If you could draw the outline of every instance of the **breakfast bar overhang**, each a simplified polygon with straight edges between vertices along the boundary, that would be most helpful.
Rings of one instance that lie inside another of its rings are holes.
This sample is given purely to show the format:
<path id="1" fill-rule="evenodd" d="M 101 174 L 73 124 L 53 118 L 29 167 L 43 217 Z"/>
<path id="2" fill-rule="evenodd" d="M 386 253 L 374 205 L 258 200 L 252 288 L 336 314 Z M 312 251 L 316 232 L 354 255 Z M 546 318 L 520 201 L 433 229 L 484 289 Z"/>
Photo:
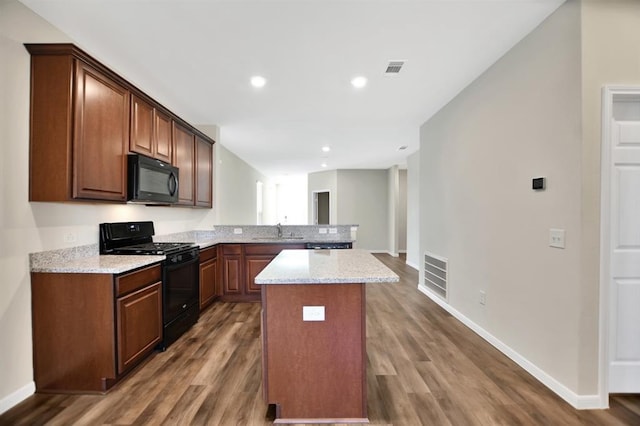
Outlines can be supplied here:
<path id="1" fill-rule="evenodd" d="M 399 281 L 399 277 L 366 250 L 283 250 L 255 279 L 256 284 L 262 285 L 263 392 L 266 402 L 276 406 L 276 423 L 367 423 L 366 368 L 366 297 L 365 284 L 370 283 L 390 283 Z"/>

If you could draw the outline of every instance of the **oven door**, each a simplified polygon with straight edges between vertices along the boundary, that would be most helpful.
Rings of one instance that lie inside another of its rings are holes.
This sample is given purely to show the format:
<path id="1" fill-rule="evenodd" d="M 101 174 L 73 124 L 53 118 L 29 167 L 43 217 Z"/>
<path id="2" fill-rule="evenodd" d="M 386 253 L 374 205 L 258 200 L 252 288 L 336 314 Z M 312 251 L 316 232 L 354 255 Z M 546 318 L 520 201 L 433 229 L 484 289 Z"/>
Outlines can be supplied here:
<path id="1" fill-rule="evenodd" d="M 195 304 L 198 305 L 199 301 L 199 258 L 197 255 L 195 258 L 181 263 L 172 263 L 165 260 L 163 271 L 163 316 L 165 325 L 173 321 Z"/>

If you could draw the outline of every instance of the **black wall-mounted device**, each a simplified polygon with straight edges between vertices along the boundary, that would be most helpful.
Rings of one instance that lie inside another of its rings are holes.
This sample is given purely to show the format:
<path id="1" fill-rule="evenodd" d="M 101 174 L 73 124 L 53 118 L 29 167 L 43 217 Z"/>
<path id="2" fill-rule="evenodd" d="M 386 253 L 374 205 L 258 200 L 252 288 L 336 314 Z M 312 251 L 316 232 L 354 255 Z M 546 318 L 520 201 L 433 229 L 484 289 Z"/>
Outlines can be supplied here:
<path id="1" fill-rule="evenodd" d="M 538 178 L 533 178 L 532 181 L 532 189 L 535 190 L 544 190 L 545 188 L 545 179 L 544 177 L 540 177 Z"/>

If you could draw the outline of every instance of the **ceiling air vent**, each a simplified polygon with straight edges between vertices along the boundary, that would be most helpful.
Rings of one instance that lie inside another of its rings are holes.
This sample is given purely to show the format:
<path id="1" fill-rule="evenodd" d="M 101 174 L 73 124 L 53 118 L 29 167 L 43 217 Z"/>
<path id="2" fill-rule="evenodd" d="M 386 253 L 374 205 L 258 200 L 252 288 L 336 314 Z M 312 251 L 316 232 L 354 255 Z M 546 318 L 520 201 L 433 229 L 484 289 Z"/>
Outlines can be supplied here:
<path id="1" fill-rule="evenodd" d="M 404 64 L 404 61 L 390 61 L 386 69 L 385 74 L 395 74 L 399 73 L 401 69 Z"/>

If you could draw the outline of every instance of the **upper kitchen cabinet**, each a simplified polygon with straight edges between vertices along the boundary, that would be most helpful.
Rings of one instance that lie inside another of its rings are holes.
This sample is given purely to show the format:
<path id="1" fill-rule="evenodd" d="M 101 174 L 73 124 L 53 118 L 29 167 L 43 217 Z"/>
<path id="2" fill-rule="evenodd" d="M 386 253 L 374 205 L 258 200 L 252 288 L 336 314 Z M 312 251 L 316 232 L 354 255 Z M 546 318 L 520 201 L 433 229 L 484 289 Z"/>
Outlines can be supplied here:
<path id="1" fill-rule="evenodd" d="M 135 152 L 170 163 L 172 160 L 172 135 L 171 118 L 157 107 L 146 101 L 140 96 L 136 94 L 132 94 L 131 99 L 131 135 L 129 148 L 131 152 Z"/>
<path id="2" fill-rule="evenodd" d="M 195 175 L 196 193 L 195 206 L 202 207 L 211 208 L 213 203 L 213 198 L 212 189 L 213 183 L 212 179 L 213 175 L 213 145 L 205 139 L 197 135 L 195 141 L 196 147 L 196 162 Z"/>
<path id="3" fill-rule="evenodd" d="M 213 146 L 210 140 L 179 123 L 174 121 L 173 126 L 173 141 L 174 145 L 173 158 L 172 164 L 179 168 L 179 205 L 211 208 L 213 199 L 212 194 L 213 170 Z"/>
<path id="4" fill-rule="evenodd" d="M 92 201 L 125 202 L 127 198 L 127 153 L 134 152 L 174 164 L 180 169 L 179 204 L 195 207 L 212 207 L 212 185 L 213 179 L 212 140 L 111 70 L 72 44 L 24 44 L 31 56 L 30 174 L 29 201 Z"/>
<path id="5" fill-rule="evenodd" d="M 195 205 L 195 179 L 194 175 L 195 169 L 195 134 L 189 129 L 174 121 L 173 126 L 173 140 L 174 144 L 173 159 L 173 165 L 179 168 L 179 177 L 178 204 L 191 206 Z"/>
<path id="6" fill-rule="evenodd" d="M 107 201 L 126 201 L 126 158 L 129 140 L 129 91 L 125 82 L 78 49 L 71 45 L 26 45 L 32 56 L 31 73 L 30 201 L 109 200 Z"/>

